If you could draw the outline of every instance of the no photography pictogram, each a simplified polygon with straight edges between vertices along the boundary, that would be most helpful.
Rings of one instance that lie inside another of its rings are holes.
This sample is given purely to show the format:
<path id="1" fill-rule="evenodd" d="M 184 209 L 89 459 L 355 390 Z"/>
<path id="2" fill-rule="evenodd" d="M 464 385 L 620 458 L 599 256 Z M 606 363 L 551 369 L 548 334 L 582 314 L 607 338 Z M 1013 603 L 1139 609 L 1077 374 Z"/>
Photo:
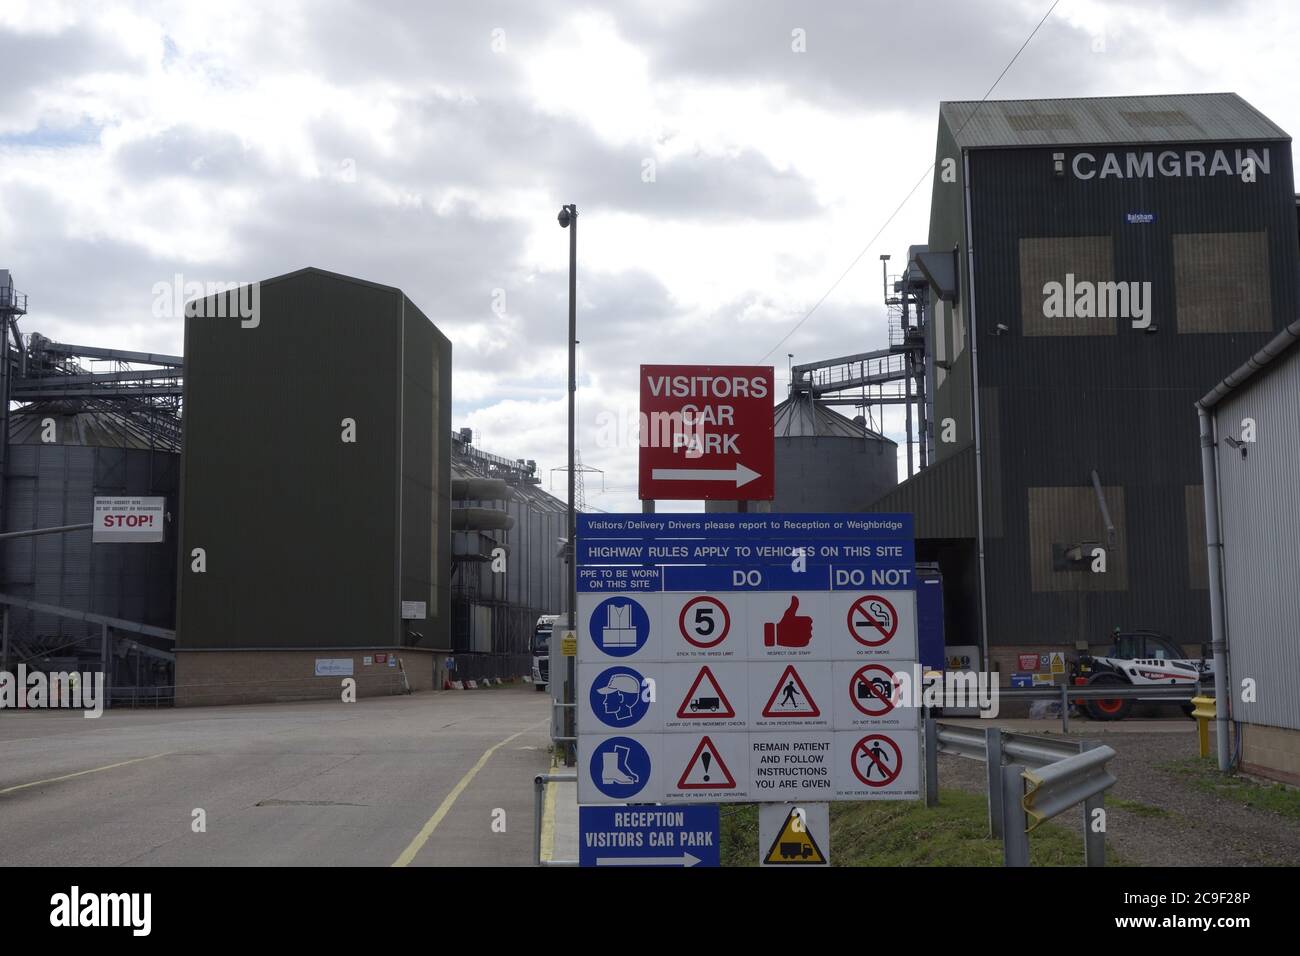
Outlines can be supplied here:
<path id="1" fill-rule="evenodd" d="M 883 717 L 896 707 L 895 695 L 898 688 L 896 674 L 882 664 L 867 664 L 855 672 L 850 682 L 849 691 L 851 700 L 856 708 L 868 717 Z"/>
<path id="2" fill-rule="evenodd" d="M 897 611 L 889 600 L 879 595 L 869 594 L 856 600 L 849 609 L 847 620 L 849 633 L 861 644 L 871 647 L 879 646 L 889 641 L 897 631 L 898 621 Z"/>
<path id="3" fill-rule="evenodd" d="M 873 788 L 881 788 L 891 785 L 898 777 L 903 765 L 903 757 L 900 748 L 891 737 L 881 734 L 873 734 L 862 738 L 854 747 L 851 760 L 854 774 L 864 784 Z"/>

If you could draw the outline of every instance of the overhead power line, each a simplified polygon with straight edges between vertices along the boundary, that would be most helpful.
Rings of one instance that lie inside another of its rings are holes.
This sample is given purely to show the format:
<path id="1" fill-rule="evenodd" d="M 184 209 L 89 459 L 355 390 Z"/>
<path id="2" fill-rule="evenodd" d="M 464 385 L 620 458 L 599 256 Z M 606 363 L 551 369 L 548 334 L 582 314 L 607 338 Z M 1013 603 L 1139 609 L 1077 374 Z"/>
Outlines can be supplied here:
<path id="1" fill-rule="evenodd" d="M 911 198 L 918 187 L 930 176 L 935 164 L 931 163 L 903 199 L 866 244 L 829 288 L 792 328 L 757 361 L 762 364 L 798 331 L 849 274 Z M 957 131 L 957 136 L 978 113 L 979 109 L 996 88 L 1042 26 L 1051 15 L 1060 0 L 1055 0 L 1047 11 L 978 102 L 975 109 Z"/>

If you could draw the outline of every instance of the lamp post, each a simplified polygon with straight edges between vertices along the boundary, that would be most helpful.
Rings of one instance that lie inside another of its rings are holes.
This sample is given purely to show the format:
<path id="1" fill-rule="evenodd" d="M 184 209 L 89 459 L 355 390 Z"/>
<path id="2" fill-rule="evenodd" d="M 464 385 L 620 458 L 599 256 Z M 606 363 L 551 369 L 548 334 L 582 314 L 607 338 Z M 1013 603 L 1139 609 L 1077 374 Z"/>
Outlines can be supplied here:
<path id="1" fill-rule="evenodd" d="M 562 207 L 557 217 L 560 226 L 569 230 L 568 341 L 568 502 L 567 513 L 568 535 L 568 616 L 569 628 L 577 637 L 576 588 L 575 406 L 576 396 L 576 282 L 577 210 L 573 203 Z M 575 657 L 567 657 L 565 661 L 566 671 L 565 704 L 576 703 L 576 688 Z M 565 737 L 576 737 L 576 706 L 564 707 Z M 576 748 L 571 741 L 565 752 L 571 756 L 566 765 L 576 764 Z"/>

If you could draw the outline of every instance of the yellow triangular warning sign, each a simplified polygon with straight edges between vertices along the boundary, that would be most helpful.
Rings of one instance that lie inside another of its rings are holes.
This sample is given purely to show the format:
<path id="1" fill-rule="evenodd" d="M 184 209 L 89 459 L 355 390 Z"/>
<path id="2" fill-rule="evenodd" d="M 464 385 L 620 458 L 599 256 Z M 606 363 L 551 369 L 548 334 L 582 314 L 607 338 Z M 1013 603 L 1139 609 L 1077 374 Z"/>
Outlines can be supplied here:
<path id="1" fill-rule="evenodd" d="M 805 819 L 800 816 L 797 808 L 792 808 L 765 857 L 763 862 L 768 865 L 825 865 L 827 861 L 811 832 Z"/>

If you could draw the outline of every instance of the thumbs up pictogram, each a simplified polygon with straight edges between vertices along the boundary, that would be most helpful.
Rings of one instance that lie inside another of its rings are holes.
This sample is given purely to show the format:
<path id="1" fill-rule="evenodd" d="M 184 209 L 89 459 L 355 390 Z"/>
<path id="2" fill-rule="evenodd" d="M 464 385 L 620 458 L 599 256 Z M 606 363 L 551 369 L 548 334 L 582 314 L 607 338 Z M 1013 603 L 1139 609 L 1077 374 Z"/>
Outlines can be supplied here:
<path id="1" fill-rule="evenodd" d="M 792 596 L 790 604 L 778 623 L 764 623 L 764 646 L 794 647 L 799 648 L 806 647 L 812 639 L 812 617 L 798 614 L 799 600 L 797 596 Z"/>

